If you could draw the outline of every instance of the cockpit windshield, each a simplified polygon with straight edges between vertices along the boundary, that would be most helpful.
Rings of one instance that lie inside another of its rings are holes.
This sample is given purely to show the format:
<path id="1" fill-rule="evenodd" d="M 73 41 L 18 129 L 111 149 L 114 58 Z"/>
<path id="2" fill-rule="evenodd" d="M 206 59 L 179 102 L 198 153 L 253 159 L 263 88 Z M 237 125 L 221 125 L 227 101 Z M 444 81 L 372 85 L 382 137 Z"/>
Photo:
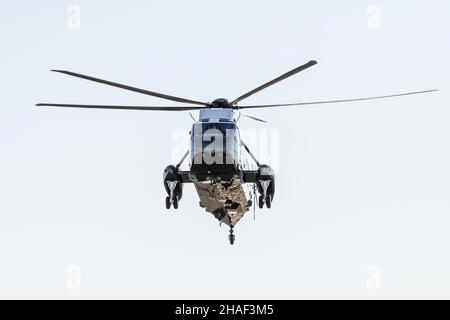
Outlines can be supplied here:
<path id="1" fill-rule="evenodd" d="M 196 122 L 193 126 L 191 134 L 191 157 L 196 158 L 198 162 L 200 158 L 203 160 L 209 157 L 213 157 L 218 164 L 229 162 L 237 163 L 239 144 L 239 133 L 236 124 L 233 122 L 222 122 Z"/>
<path id="2" fill-rule="evenodd" d="M 202 134 L 207 133 L 208 129 L 209 130 L 215 129 L 218 130 L 223 134 L 227 134 L 227 130 L 232 130 L 233 132 L 236 128 L 236 126 L 234 123 L 228 122 L 206 122 L 201 124 L 202 128 Z"/>

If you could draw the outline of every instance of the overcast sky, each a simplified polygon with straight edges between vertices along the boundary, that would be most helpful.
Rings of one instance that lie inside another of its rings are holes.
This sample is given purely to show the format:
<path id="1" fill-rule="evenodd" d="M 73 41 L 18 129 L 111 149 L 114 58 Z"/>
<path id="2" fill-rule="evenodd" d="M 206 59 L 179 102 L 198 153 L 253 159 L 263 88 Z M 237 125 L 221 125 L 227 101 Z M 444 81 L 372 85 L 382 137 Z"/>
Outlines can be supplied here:
<path id="1" fill-rule="evenodd" d="M 0 79 L 0 298 L 201 298 L 205 299 L 256 298 L 450 298 L 450 240 L 449 59 L 450 1 L 245 1 L 2 1 L 0 5 L 1 72 Z M 182 137 L 193 121 L 187 113 L 35 108 L 36 102 L 173 105 L 166 101 L 50 72 L 49 69 L 65 69 L 169 94 L 206 101 L 221 97 L 231 99 L 313 58 L 318 65 L 246 100 L 246 104 L 291 102 L 358 97 L 440 88 L 438 93 L 392 99 L 344 104 L 247 111 L 251 115 L 270 121 L 265 124 L 243 118 L 238 122 L 243 134 L 255 137 L 248 146 L 259 151 L 261 161 L 277 168 L 276 194 L 271 209 L 256 210 L 256 222 L 250 212 L 236 227 L 236 245 L 229 246 L 228 229 L 199 207 L 195 187 L 186 184 L 179 211 L 165 211 L 162 172 L 165 166 L 177 161 L 177 152 L 187 146 Z"/>

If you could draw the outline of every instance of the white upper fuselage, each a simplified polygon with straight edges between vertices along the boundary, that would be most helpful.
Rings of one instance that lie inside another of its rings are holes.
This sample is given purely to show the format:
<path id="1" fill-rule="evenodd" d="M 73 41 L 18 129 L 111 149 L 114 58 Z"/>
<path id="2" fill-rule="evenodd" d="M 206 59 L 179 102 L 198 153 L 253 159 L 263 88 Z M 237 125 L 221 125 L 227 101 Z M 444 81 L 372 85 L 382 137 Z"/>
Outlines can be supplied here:
<path id="1" fill-rule="evenodd" d="M 201 121 L 205 121 L 218 122 L 220 119 L 225 120 L 234 121 L 234 114 L 233 109 L 227 108 L 228 109 L 216 108 L 209 108 L 207 109 L 201 109 L 199 112 L 199 120 Z"/>

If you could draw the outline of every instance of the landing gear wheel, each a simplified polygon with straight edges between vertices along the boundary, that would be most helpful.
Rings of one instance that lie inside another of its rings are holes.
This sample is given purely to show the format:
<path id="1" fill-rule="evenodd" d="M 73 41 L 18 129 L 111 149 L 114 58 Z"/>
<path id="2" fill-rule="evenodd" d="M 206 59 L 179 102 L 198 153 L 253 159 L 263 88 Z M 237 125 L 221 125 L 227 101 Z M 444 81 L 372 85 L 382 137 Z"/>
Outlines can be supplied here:
<path id="1" fill-rule="evenodd" d="M 170 209 L 171 205 L 170 197 L 168 196 L 167 196 L 165 201 L 166 209 Z"/>
<path id="2" fill-rule="evenodd" d="M 269 210 L 271 207 L 271 197 L 268 195 L 266 198 L 266 206 Z"/>
<path id="3" fill-rule="evenodd" d="M 178 199 L 175 195 L 173 198 L 173 207 L 174 209 L 178 209 Z"/>
<path id="4" fill-rule="evenodd" d="M 258 199 L 258 205 L 260 209 L 262 209 L 264 205 L 264 200 L 263 196 L 260 196 Z"/>

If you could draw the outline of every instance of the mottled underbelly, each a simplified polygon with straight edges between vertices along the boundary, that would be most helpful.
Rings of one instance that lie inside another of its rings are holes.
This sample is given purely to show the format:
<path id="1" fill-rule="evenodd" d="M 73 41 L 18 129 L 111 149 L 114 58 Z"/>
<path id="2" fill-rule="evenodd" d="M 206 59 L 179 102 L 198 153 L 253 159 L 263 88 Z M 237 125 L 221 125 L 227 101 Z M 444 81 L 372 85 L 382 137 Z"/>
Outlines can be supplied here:
<path id="1" fill-rule="evenodd" d="M 248 212 L 248 203 L 244 189 L 240 180 L 234 179 L 232 183 L 210 182 L 211 181 L 201 182 L 194 182 L 194 184 L 200 199 L 200 205 L 205 208 L 206 211 L 211 213 L 220 221 L 230 226 L 234 226 L 244 215 L 247 210 Z"/>

